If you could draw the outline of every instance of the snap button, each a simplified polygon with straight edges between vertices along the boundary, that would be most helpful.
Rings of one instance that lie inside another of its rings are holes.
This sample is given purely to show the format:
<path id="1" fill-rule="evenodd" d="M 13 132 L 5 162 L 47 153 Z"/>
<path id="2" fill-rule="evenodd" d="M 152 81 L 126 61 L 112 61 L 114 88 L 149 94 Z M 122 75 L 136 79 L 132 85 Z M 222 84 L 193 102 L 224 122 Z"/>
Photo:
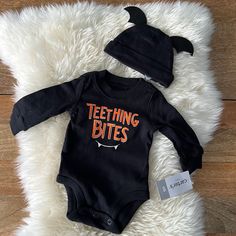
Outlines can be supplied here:
<path id="1" fill-rule="evenodd" d="M 112 221 L 109 217 L 106 222 L 107 222 L 108 225 L 111 225 L 112 223 Z"/>

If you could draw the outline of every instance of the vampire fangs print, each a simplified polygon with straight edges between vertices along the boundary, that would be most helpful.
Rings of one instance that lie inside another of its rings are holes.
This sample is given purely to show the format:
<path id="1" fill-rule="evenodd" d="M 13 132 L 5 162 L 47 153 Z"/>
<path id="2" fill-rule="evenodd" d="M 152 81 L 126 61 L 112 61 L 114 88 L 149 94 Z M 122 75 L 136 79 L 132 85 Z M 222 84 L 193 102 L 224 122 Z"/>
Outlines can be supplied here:
<path id="1" fill-rule="evenodd" d="M 94 139 L 98 146 L 98 147 L 113 148 L 116 150 L 120 144 L 126 143 L 128 139 L 128 134 L 131 128 L 136 128 L 139 124 L 139 114 L 130 112 L 119 108 L 110 108 L 106 106 L 100 106 L 96 104 L 92 103 L 86 103 L 88 110 L 88 119 L 93 122 L 92 127 L 91 134 L 91 138 Z M 106 144 L 108 140 L 110 144 L 113 140 L 115 145 Z"/>

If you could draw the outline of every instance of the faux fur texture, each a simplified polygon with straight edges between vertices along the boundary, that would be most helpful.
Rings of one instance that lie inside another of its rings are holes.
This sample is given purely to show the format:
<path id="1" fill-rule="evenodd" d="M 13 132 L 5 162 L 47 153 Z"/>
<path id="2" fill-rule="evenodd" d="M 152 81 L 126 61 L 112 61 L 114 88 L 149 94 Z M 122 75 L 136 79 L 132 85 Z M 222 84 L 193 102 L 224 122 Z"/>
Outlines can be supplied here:
<path id="1" fill-rule="evenodd" d="M 20 13 L 14 12 L 6 12 L 0 16 L 0 56 L 3 62 L 9 66 L 17 82 L 13 88 L 15 101 L 28 94 L 43 88 L 71 80 L 88 71 L 107 69 L 116 75 L 138 77 L 139 73 L 123 65 L 103 52 L 105 45 L 123 30 L 133 25 L 128 22 L 129 16 L 123 8 L 128 5 L 101 5 L 94 3 L 79 2 L 73 5 L 54 5 L 38 8 L 25 8 Z M 186 53 L 181 53 L 175 56 L 174 67 L 175 80 L 167 90 L 155 84 L 164 94 L 168 101 L 178 109 L 195 131 L 200 141 L 203 146 L 210 141 L 217 126 L 222 108 L 221 97 L 215 86 L 213 73 L 209 69 L 209 44 L 214 28 L 210 12 L 207 8 L 197 3 L 177 2 L 173 3 L 149 3 L 138 6 L 146 13 L 149 24 L 159 28 L 171 36 L 176 35 L 185 37 L 192 41 L 196 52 L 193 57 Z M 55 183 L 60 161 L 60 154 L 69 117 L 68 113 L 63 113 L 16 135 L 20 153 L 17 159 L 17 169 L 28 205 L 27 210 L 30 216 L 24 219 L 26 224 L 18 228 L 16 235 L 24 236 L 81 235 L 96 235 L 103 236 L 112 234 L 86 225 L 70 221 L 66 218 L 67 198 L 63 185 Z M 156 181 L 180 171 L 178 156 L 171 142 L 164 136 L 156 131 L 154 138 L 149 161 L 150 168 L 149 181 L 151 199 L 142 205 L 136 213 L 122 235 L 127 236 L 163 236 L 197 236 L 204 235 L 204 208 L 200 196 L 194 190 L 177 197 L 161 201 L 156 188 Z"/>

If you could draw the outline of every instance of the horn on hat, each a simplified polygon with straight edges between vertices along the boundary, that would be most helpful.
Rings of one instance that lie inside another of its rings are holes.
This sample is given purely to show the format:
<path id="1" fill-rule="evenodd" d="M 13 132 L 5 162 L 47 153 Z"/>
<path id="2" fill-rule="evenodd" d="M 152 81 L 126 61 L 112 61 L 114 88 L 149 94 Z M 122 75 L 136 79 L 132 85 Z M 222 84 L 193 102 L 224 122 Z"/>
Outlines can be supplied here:
<path id="1" fill-rule="evenodd" d="M 139 8 L 134 6 L 130 6 L 125 8 L 124 9 L 129 13 L 130 17 L 130 18 L 128 22 L 135 23 L 133 24 L 140 25 L 147 24 L 147 20 L 146 16 L 143 11 Z"/>
<path id="2" fill-rule="evenodd" d="M 189 52 L 193 57 L 194 49 L 194 48 L 191 42 L 187 39 L 183 37 L 177 36 L 174 36 L 170 37 L 170 38 L 173 46 L 177 52 L 178 53 L 184 51 Z"/>
<path id="3" fill-rule="evenodd" d="M 189 52 L 192 56 L 194 52 L 194 48 L 191 42 L 187 39 L 183 37 L 177 36 L 171 36 L 173 37 L 169 37 L 172 43 L 173 49 L 174 47 L 177 52 L 178 53 L 184 51 Z M 147 20 L 146 16 L 143 11 L 139 8 L 134 6 L 130 6 L 123 8 L 129 13 L 130 17 L 130 18 L 128 22 L 134 23 L 136 25 L 143 25 L 147 24 Z"/>

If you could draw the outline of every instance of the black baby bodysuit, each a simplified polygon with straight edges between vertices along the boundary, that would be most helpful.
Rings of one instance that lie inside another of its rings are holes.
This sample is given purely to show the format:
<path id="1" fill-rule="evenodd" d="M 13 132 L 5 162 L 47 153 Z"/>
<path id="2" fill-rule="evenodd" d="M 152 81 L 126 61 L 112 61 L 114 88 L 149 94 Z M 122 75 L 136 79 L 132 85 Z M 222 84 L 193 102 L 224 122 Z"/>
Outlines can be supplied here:
<path id="1" fill-rule="evenodd" d="M 202 158 L 203 150 L 194 132 L 175 108 L 168 103 L 160 91 L 151 84 L 140 78 L 126 78 L 117 76 L 106 70 L 86 73 L 77 79 L 37 91 L 22 98 L 14 104 L 10 123 L 13 134 L 17 134 L 20 130 L 25 130 L 49 118 L 65 111 L 69 112 L 71 119 L 68 125 L 62 150 L 60 167 L 57 182 L 64 184 L 68 197 L 68 206 L 67 217 L 72 220 L 80 222 L 115 233 L 121 233 L 141 204 L 149 199 L 148 178 L 148 158 L 154 131 L 158 130 L 172 141 L 180 157 L 180 163 L 183 170 L 187 170 L 191 173 L 196 169 L 202 167 Z"/>

